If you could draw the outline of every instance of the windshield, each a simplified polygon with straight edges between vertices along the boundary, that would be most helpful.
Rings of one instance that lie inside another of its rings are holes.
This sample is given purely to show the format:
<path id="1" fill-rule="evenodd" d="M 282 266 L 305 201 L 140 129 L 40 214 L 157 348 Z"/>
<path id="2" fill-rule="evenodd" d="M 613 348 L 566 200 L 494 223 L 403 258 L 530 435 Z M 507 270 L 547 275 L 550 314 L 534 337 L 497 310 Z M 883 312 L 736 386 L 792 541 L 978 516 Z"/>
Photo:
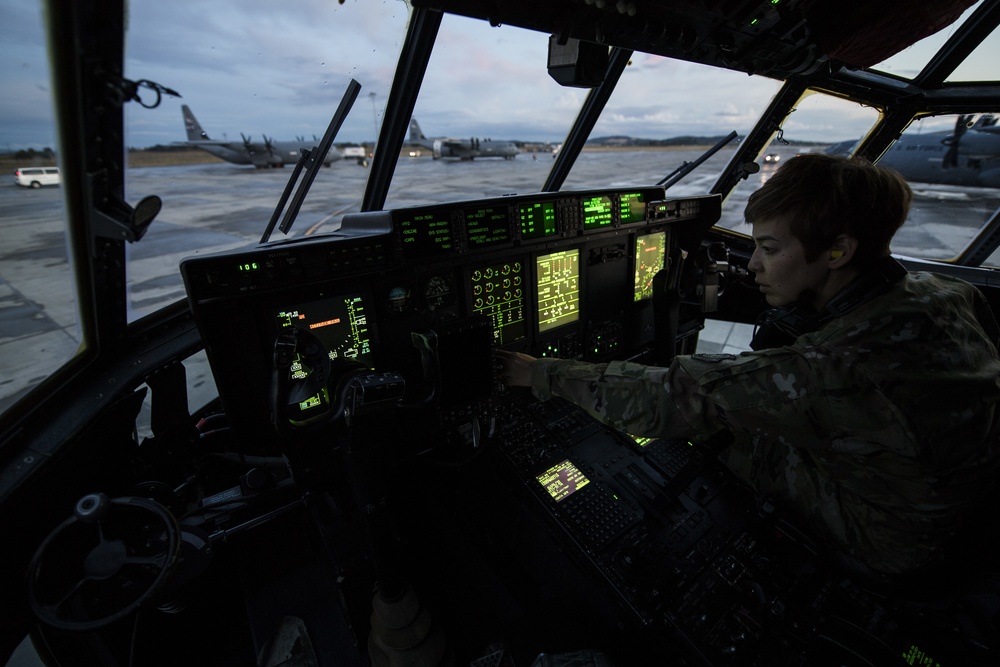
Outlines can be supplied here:
<path id="1" fill-rule="evenodd" d="M 126 200 L 133 205 L 150 194 L 163 198 L 163 209 L 140 242 L 127 245 L 128 321 L 134 321 L 186 298 L 178 266 L 183 258 L 259 243 L 303 150 L 317 146 L 352 80 L 362 86 L 288 236 L 298 237 L 336 231 L 344 215 L 360 209 L 411 9 L 404 0 L 276 3 L 227 0 L 212 2 L 134 0 L 128 4 L 124 77 L 155 82 L 179 94 L 125 105 Z M 445 14 L 414 108 L 406 142 L 398 156 L 385 207 L 540 191 L 590 89 L 559 86 L 546 69 L 549 35 Z M 635 52 L 562 188 L 573 189 L 657 183 L 735 130 L 738 137 L 669 190 L 672 197 L 707 193 L 780 88 L 781 82 Z M 0 283 L 5 301 L 0 407 L 6 408 L 66 362 L 81 346 L 73 284 L 66 255 L 62 196 L 58 185 L 24 186 L 9 178 L 4 187 L 5 250 L 0 256 Z M 40 6 L 34 0 L 13 0 L 0 8 L 0 40 L 8 64 L 2 75 L 7 93 L 0 102 L 5 168 L 56 166 L 58 158 Z M 810 94 L 776 128 L 772 140 L 753 158 L 759 167 L 728 194 L 719 225 L 744 235 L 742 209 L 746 199 L 785 159 L 804 151 L 851 151 L 879 120 L 879 110 L 821 93 Z M 953 259 L 997 207 L 999 187 L 985 183 L 972 188 L 920 185 L 916 209 L 927 224 L 905 226 L 896 252 L 934 259 Z M 906 134 L 932 135 L 940 125 L 951 130 L 934 140 L 942 147 L 968 117 L 960 114 L 913 123 Z M 893 59 L 892 71 L 919 71 L 928 57 L 915 48 Z M 965 128 L 962 149 L 974 149 L 997 134 Z M 962 162 L 963 168 L 986 173 L 996 165 L 991 158 Z"/>

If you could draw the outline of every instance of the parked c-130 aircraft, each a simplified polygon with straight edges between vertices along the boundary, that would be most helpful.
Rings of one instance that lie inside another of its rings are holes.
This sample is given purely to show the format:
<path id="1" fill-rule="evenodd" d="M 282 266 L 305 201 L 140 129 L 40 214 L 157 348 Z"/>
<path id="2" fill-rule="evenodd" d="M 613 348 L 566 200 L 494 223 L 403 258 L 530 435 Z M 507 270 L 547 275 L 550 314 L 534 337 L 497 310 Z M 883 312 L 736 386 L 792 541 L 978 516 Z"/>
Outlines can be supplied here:
<path id="1" fill-rule="evenodd" d="M 495 141 L 491 139 L 470 138 L 469 140 L 444 137 L 429 138 L 424 135 L 416 119 L 412 118 L 410 124 L 409 143 L 431 149 L 434 159 L 447 158 L 458 158 L 462 160 L 472 160 L 476 158 L 497 157 L 508 159 L 512 159 L 521 152 L 513 141 Z"/>
<path id="2" fill-rule="evenodd" d="M 254 142 L 251 136 L 241 134 L 241 142 L 211 139 L 203 129 L 191 110 L 186 104 L 181 106 L 188 141 L 181 143 L 200 149 L 233 164 L 249 164 L 257 168 L 283 167 L 296 164 L 300 158 L 302 150 L 307 147 L 304 140 L 287 141 L 275 140 L 263 134 L 263 142 Z M 329 167 L 333 162 L 343 157 L 336 149 L 330 148 L 323 165 Z"/>
<path id="3" fill-rule="evenodd" d="M 998 35 L 1000 1 L 705 0 L 410 0 L 406 2 L 247 3 L 240 0 L 44 0 L 38 67 L 5 69 L 0 75 L 42 74 L 36 90 L 49 89 L 63 188 L 25 192 L 0 187 L 0 205 L 19 207 L 0 256 L 4 309 L 0 355 L 0 663 L 27 650 L 49 666 L 380 667 L 384 665 L 669 665 L 673 667 L 995 667 L 1000 646 L 997 498 L 967 498 L 973 518 L 942 567 L 908 577 L 874 576 L 844 566 L 835 548 L 781 500 L 746 487 L 719 460 L 711 433 L 676 439 L 633 438 L 567 402 L 504 386 L 494 363 L 498 349 L 599 362 L 633 361 L 661 366 L 696 352 L 707 365 L 734 354 L 766 304 L 749 268 L 757 245 L 743 219 L 744 202 L 771 171 L 759 167 L 783 123 L 816 98 L 874 112 L 860 155 L 875 161 L 916 117 L 1000 109 L 1000 84 L 989 70 L 978 80 L 951 82 L 953 70 Z M 218 164 L 136 168 L 125 138 L 152 115 L 122 96 L 123 83 L 161 71 L 184 94 L 206 79 L 226 97 L 274 81 L 288 104 L 312 102 L 346 82 L 328 71 L 334 61 L 338 72 L 357 72 L 364 91 L 387 91 L 370 168 L 324 171 L 307 197 L 293 237 L 258 242 L 284 173 L 247 173 Z M 531 117 L 560 105 L 561 148 L 553 160 L 465 167 L 400 159 L 421 94 Z M 973 202 L 951 201 L 906 224 L 917 238 L 897 258 L 909 270 L 963 277 L 1000 313 L 1000 222 L 992 192 Z M 659 136 L 666 115 L 743 134 L 673 186 L 659 185 L 670 167 L 703 151 L 586 152 L 588 138 L 627 116 L 642 120 L 641 136 Z M 910 52 L 917 75 L 905 83 L 876 67 L 881 59 Z M 546 62 L 546 43 L 578 40 L 587 61 Z M 727 99 L 741 94 L 761 115 L 734 129 Z M 945 26 L 956 26 L 932 56 L 908 46 Z M 455 70 L 457 57 L 477 76 L 443 88 L 426 85 Z M 594 87 L 569 92 L 545 70 L 554 66 Z M 831 458 L 848 443 L 837 433 L 815 433 Z M 919 366 L 870 382 L 904 382 Z M 777 420 L 760 426 L 776 440 L 786 434 Z M 924 396 L 927 403 L 952 400 L 944 390 Z M 833 137 L 860 136 L 853 125 Z"/>
<path id="4" fill-rule="evenodd" d="M 879 159 L 879 164 L 893 168 L 912 182 L 955 186 L 1000 188 L 1000 131 L 995 114 L 987 113 L 978 116 L 974 114 L 961 114 L 957 116 L 954 128 L 949 130 L 919 133 L 912 130 L 902 135 Z M 856 142 L 846 141 L 832 145 L 826 152 L 835 155 L 847 154 Z"/>

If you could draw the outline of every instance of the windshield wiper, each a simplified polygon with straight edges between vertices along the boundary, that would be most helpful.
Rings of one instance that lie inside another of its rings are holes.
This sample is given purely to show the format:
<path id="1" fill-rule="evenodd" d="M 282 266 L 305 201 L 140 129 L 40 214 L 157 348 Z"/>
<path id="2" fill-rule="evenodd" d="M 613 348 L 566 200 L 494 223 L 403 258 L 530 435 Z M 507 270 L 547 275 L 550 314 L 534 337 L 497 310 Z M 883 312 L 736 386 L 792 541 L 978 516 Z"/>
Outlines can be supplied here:
<path id="1" fill-rule="evenodd" d="M 662 179 L 655 185 L 663 185 L 665 189 L 669 189 L 673 185 L 690 173 L 718 151 L 737 137 L 737 132 L 734 130 L 694 161 L 690 162 L 686 162 Z"/>
<path id="2" fill-rule="evenodd" d="M 303 168 L 308 168 L 279 228 L 281 232 L 287 235 L 299 211 L 307 193 L 333 143 L 334 139 L 355 101 L 361 88 L 360 83 L 351 78 L 344 96 L 332 118 L 324 136 L 319 145 L 310 150 L 304 148 L 274 211 L 259 244 L 267 243 L 276 223 Z"/>

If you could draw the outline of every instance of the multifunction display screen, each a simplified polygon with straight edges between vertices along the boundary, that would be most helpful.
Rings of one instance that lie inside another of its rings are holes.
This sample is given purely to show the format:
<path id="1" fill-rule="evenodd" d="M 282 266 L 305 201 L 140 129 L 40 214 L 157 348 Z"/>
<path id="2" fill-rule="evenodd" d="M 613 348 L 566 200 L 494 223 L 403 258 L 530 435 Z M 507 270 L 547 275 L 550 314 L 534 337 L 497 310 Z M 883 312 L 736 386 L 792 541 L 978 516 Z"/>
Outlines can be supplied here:
<path id="1" fill-rule="evenodd" d="M 643 222 L 646 218 L 646 205 L 643 194 L 639 193 L 625 193 L 620 195 L 619 202 L 619 206 L 620 220 L 622 225 Z"/>
<path id="2" fill-rule="evenodd" d="M 527 328 L 524 310 L 524 273 L 521 261 L 505 262 L 474 267 L 470 274 L 473 312 L 482 314 L 492 319 L 495 345 L 501 345 L 525 338 L 527 334 Z"/>
<path id="3" fill-rule="evenodd" d="M 539 202 L 531 204 L 523 204 L 518 207 L 518 214 L 521 231 L 521 238 L 526 239 L 533 239 L 554 236 L 557 232 L 555 210 L 555 204 L 551 202 Z"/>
<path id="4" fill-rule="evenodd" d="M 466 235 L 469 248 L 487 247 L 495 244 L 504 243 L 510 240 L 510 233 L 508 217 L 508 207 L 491 207 L 468 209 L 464 212 Z"/>
<path id="5" fill-rule="evenodd" d="M 289 371 L 289 380 L 304 382 L 319 368 L 324 354 L 331 362 L 343 359 L 357 360 L 370 368 L 373 364 L 369 326 L 363 299 L 360 294 L 348 294 L 291 306 L 275 313 L 279 329 L 297 327 L 313 335 L 323 348 L 319 350 L 311 349 L 308 341 L 297 350 Z M 329 397 L 325 386 L 317 386 L 306 395 L 297 396 L 289 405 L 294 419 L 306 417 L 329 404 Z"/>
<path id="6" fill-rule="evenodd" d="M 294 326 L 299 327 L 313 334 L 323 344 L 330 359 L 335 360 L 342 358 L 353 359 L 372 367 L 371 342 L 366 310 L 362 296 L 358 294 L 349 294 L 310 302 L 289 307 L 276 313 L 279 328 Z"/>
<path id="7" fill-rule="evenodd" d="M 612 201 L 610 196 L 597 196 L 583 199 L 582 203 L 583 207 L 583 226 L 584 230 L 598 229 L 612 226 L 613 222 L 612 214 L 613 210 Z"/>
<path id="8" fill-rule="evenodd" d="M 407 258 L 419 258 L 448 253 L 453 249 L 454 245 L 450 220 L 442 213 L 430 211 L 409 213 L 406 217 L 399 219 L 398 223 L 403 255 Z"/>
<path id="9" fill-rule="evenodd" d="M 540 333 L 578 320 L 580 305 L 580 257 L 578 248 L 536 256 L 536 289 L 539 329 Z"/>
<path id="10" fill-rule="evenodd" d="M 536 476 L 537 480 L 557 503 L 563 500 L 590 482 L 588 478 L 568 459 L 553 466 L 544 472 Z"/>
<path id="11" fill-rule="evenodd" d="M 634 302 L 652 298 L 653 294 L 653 281 L 656 274 L 663 268 L 666 255 L 666 232 L 663 231 L 636 237 L 634 283 Z"/>

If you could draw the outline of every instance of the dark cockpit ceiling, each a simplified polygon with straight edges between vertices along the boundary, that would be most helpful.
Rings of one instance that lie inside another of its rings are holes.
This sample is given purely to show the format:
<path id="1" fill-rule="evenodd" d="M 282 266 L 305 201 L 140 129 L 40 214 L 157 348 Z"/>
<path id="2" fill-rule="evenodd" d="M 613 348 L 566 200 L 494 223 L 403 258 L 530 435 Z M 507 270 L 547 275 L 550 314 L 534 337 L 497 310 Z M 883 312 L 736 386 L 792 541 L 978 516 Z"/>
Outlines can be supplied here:
<path id="1" fill-rule="evenodd" d="M 870 67 L 955 21 L 976 0 L 947 0 L 931 3 L 914 3 L 907 0 L 891 0 L 875 3 L 864 0 L 712 0 L 679 2 L 671 0 L 554 0 L 540 3 L 535 0 L 413 0 L 415 5 L 486 20 L 495 25 L 514 25 L 555 35 L 560 39 L 576 39 L 782 79 L 816 73 Z"/>

